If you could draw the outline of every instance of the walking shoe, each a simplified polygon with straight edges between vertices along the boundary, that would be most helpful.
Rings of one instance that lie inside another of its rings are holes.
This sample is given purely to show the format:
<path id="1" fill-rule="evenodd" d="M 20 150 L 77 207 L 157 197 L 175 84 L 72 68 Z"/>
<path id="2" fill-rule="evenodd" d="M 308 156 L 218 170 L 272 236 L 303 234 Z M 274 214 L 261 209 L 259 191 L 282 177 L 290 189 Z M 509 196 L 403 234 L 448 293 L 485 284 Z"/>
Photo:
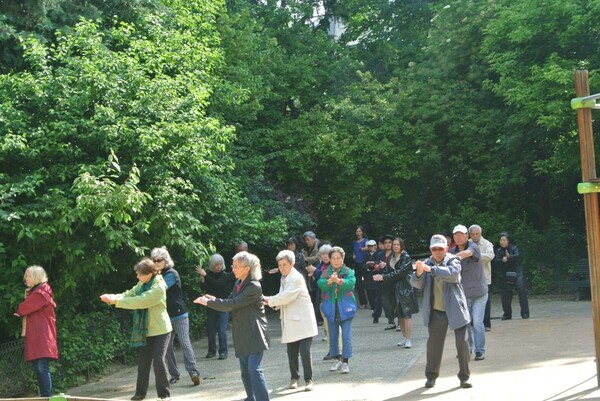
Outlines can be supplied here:
<path id="1" fill-rule="evenodd" d="M 427 379 L 425 385 L 426 388 L 433 388 L 435 386 L 436 380 L 434 379 Z"/>
<path id="2" fill-rule="evenodd" d="M 399 325 L 397 328 L 396 326 L 396 332 L 401 332 L 401 329 Z"/>
<path id="3" fill-rule="evenodd" d="M 392 330 L 396 328 L 396 325 L 394 324 L 388 324 L 388 326 L 383 329 L 386 330 Z"/>
<path id="4" fill-rule="evenodd" d="M 191 375 L 191 379 L 195 387 L 196 386 L 200 384 L 200 378 L 198 373 L 194 373 Z"/>
<path id="5" fill-rule="evenodd" d="M 145 397 L 145 395 L 135 394 L 131 398 L 132 401 L 140 401 L 144 399 Z"/>
<path id="6" fill-rule="evenodd" d="M 180 381 L 180 378 L 178 377 L 172 377 L 169 381 L 170 384 L 174 384 Z"/>
<path id="7" fill-rule="evenodd" d="M 508 316 L 505 315 L 500 319 L 504 321 L 505 320 L 511 320 L 512 318 Z"/>
<path id="8" fill-rule="evenodd" d="M 404 344 L 404 348 L 408 349 L 412 347 L 412 344 L 410 339 L 406 339 L 405 343 Z"/>
<path id="9" fill-rule="evenodd" d="M 331 353 L 329 353 L 323 357 L 323 360 L 331 360 L 335 358 L 329 354 Z"/>
<path id="10" fill-rule="evenodd" d="M 376 317 L 374 318 L 373 319 L 373 324 L 375 324 L 379 323 L 379 319 Z"/>
<path id="11" fill-rule="evenodd" d="M 305 386 L 305 391 L 312 391 L 314 388 L 314 384 L 313 380 L 307 380 Z"/>
<path id="12" fill-rule="evenodd" d="M 289 387 L 289 389 L 297 389 L 298 387 L 298 379 L 291 379 Z"/>
<path id="13" fill-rule="evenodd" d="M 396 345 L 401 347 L 405 345 L 406 339 L 404 338 L 402 338 L 400 342 L 396 343 L 398 344 Z"/>
<path id="14" fill-rule="evenodd" d="M 215 353 L 209 352 L 208 352 L 205 357 L 206 358 L 213 358 L 217 355 Z"/>
<path id="15" fill-rule="evenodd" d="M 523 313 L 522 316 L 523 319 L 529 319 L 529 313 Z"/>
<path id="16" fill-rule="evenodd" d="M 485 327 L 485 331 L 488 332 L 490 332 L 491 331 L 491 327 Z"/>
<path id="17" fill-rule="evenodd" d="M 475 356 L 474 360 L 476 361 L 483 360 L 485 359 L 485 354 L 482 352 L 477 352 L 476 351 Z"/>
<path id="18" fill-rule="evenodd" d="M 348 374 L 350 371 L 348 364 L 348 363 L 343 362 L 341 366 L 341 370 L 342 374 Z"/>
<path id="19" fill-rule="evenodd" d="M 460 387 L 463 388 L 472 388 L 472 384 L 467 380 L 460 380 Z"/>
<path id="20" fill-rule="evenodd" d="M 343 362 L 341 360 L 337 360 L 329 369 L 329 371 L 335 371 L 339 370 L 342 366 Z"/>
<path id="21" fill-rule="evenodd" d="M 218 358 L 220 360 L 224 360 L 228 358 L 228 355 L 226 354 L 220 354 Z"/>

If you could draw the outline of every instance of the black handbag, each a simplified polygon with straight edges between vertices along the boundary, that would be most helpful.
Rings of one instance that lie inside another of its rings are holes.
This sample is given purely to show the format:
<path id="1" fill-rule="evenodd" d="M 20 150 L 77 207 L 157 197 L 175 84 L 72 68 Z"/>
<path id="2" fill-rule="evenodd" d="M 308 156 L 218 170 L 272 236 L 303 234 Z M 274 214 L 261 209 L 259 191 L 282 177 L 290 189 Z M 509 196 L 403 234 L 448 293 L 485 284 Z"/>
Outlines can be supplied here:
<path id="1" fill-rule="evenodd" d="M 505 283 L 508 284 L 515 284 L 517 279 L 517 272 L 509 271 L 507 272 L 505 272 Z"/>

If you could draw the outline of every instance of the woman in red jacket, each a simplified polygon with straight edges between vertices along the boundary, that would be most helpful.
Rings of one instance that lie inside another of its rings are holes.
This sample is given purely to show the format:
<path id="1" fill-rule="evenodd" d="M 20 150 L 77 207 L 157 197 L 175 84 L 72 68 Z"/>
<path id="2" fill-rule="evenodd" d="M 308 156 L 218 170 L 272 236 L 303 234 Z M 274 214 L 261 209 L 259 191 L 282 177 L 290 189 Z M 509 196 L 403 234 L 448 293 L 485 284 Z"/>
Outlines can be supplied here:
<path id="1" fill-rule="evenodd" d="M 26 285 L 25 299 L 19 306 L 14 316 L 23 317 L 23 329 L 22 333 L 25 337 L 25 361 L 30 361 L 37 376 L 41 397 L 51 397 L 52 383 L 49 367 L 49 361 L 58 359 L 55 310 L 56 304 L 53 298 L 53 291 L 47 282 L 48 280 L 45 270 L 39 266 L 31 266 L 26 269 L 24 276 L 24 281 Z"/>

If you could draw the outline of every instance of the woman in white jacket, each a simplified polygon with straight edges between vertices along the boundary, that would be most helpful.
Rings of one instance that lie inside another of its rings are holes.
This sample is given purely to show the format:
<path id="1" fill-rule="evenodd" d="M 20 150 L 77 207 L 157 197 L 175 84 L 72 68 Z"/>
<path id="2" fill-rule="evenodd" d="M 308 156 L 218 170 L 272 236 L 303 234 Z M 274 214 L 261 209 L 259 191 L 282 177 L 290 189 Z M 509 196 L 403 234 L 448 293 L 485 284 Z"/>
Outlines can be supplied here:
<path id="1" fill-rule="evenodd" d="M 305 384 L 305 391 L 313 390 L 311 349 L 312 338 L 318 334 L 317 325 L 310 296 L 304 279 L 301 273 L 294 268 L 295 258 L 294 253 L 288 250 L 284 250 L 277 255 L 276 260 L 282 276 L 279 294 L 269 297 L 264 297 L 264 304 L 279 310 L 282 329 L 282 335 L 281 342 L 287 344 L 288 361 L 291 375 L 290 388 L 294 389 L 298 387 L 299 373 L 298 355 L 300 355 L 302 362 Z"/>

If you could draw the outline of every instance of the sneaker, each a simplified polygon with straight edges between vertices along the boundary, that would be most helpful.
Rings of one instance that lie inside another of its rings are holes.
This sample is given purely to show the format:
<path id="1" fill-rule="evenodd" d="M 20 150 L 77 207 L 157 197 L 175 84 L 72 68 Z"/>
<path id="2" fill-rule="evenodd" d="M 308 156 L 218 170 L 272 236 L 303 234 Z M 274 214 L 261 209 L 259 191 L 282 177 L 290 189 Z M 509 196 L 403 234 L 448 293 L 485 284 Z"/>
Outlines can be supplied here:
<path id="1" fill-rule="evenodd" d="M 313 380 L 307 380 L 306 383 L 305 387 L 305 391 L 312 391 L 314 388 L 314 384 Z"/>
<path id="2" fill-rule="evenodd" d="M 485 354 L 482 352 L 476 352 L 475 355 L 475 361 L 484 360 L 485 358 Z"/>
<path id="3" fill-rule="evenodd" d="M 180 381 L 180 378 L 178 377 L 172 377 L 169 381 L 170 384 L 174 384 Z"/>
<path id="4" fill-rule="evenodd" d="M 405 345 L 406 339 L 404 338 L 402 338 L 400 342 L 397 343 L 397 346 L 401 346 L 400 347 Z"/>
<path id="5" fill-rule="evenodd" d="M 404 344 L 404 348 L 408 349 L 412 347 L 412 344 L 410 339 L 406 339 Z"/>
<path id="6" fill-rule="evenodd" d="M 298 379 L 291 379 L 289 387 L 289 389 L 297 389 L 298 387 Z"/>
<path id="7" fill-rule="evenodd" d="M 425 385 L 426 388 L 432 388 L 434 387 L 436 383 L 436 379 L 427 379 Z"/>
<path id="8" fill-rule="evenodd" d="M 205 357 L 205 358 L 209 359 L 207 358 L 213 358 L 217 355 L 215 353 L 209 352 L 208 352 Z"/>
<path id="9" fill-rule="evenodd" d="M 140 401 L 144 399 L 145 397 L 145 395 L 135 394 L 131 398 L 132 401 Z"/>
<path id="10" fill-rule="evenodd" d="M 491 331 L 491 327 L 485 327 L 485 331 L 488 332 L 490 332 Z"/>
<path id="11" fill-rule="evenodd" d="M 323 357 L 323 360 L 330 360 L 334 359 L 333 355 L 332 357 L 329 353 Z"/>
<path id="12" fill-rule="evenodd" d="M 397 328 L 396 326 L 396 332 L 401 332 L 401 329 L 399 325 Z"/>
<path id="13" fill-rule="evenodd" d="M 191 379 L 195 387 L 196 386 L 200 384 L 200 378 L 198 373 L 194 373 L 191 375 Z"/>
<path id="14" fill-rule="evenodd" d="M 226 354 L 220 354 L 218 358 L 220 360 L 224 360 L 228 358 L 228 355 Z"/>
<path id="15" fill-rule="evenodd" d="M 339 370 L 342 366 L 343 362 L 341 360 L 337 360 L 329 369 L 329 371 L 335 371 Z"/>
<path id="16" fill-rule="evenodd" d="M 348 364 L 349 363 L 342 363 L 341 368 L 342 375 L 343 374 L 348 374 L 350 371 Z"/>
<path id="17" fill-rule="evenodd" d="M 387 324 L 389 325 L 385 327 L 384 330 L 392 330 L 396 328 L 396 325 L 394 324 Z"/>
<path id="18" fill-rule="evenodd" d="M 373 317 L 373 324 L 375 324 L 379 323 L 379 319 L 375 317 L 374 319 Z"/>
<path id="19" fill-rule="evenodd" d="M 460 387 L 463 388 L 471 388 L 473 387 L 471 383 L 467 380 L 460 380 Z"/>

